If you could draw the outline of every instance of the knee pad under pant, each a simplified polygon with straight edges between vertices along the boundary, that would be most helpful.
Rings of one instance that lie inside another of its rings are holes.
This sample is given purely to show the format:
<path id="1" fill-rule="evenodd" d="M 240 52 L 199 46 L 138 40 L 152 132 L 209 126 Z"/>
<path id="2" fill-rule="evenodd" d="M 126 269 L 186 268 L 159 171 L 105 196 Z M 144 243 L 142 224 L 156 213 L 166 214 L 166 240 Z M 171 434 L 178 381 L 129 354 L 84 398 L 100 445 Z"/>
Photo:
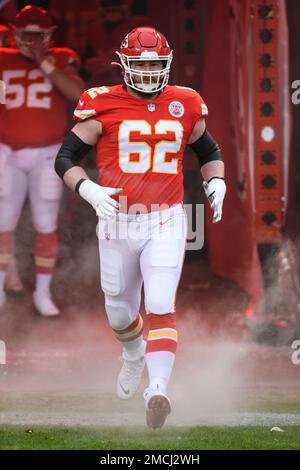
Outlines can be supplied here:
<path id="1" fill-rule="evenodd" d="M 175 298 L 177 283 L 177 279 L 174 279 L 174 276 L 169 276 L 166 274 L 161 274 L 157 273 L 159 274 L 154 274 L 150 277 L 147 291 L 145 293 L 145 304 L 147 313 L 151 313 L 161 315 L 175 311 Z"/>
<path id="2" fill-rule="evenodd" d="M 120 301 L 120 302 L 109 299 L 106 298 L 105 303 L 105 307 L 110 326 L 115 330 L 123 330 L 127 328 L 132 322 L 132 318 L 130 310 L 130 306 L 125 302 Z"/>
<path id="3" fill-rule="evenodd" d="M 124 279 L 122 258 L 120 254 L 115 250 L 109 249 L 105 249 L 105 255 L 100 256 L 101 274 L 101 286 L 103 291 L 106 295 L 113 296 L 117 296 L 121 294 L 124 290 L 124 286 L 125 284 Z"/>
<path id="4" fill-rule="evenodd" d="M 153 240 L 150 252 L 144 254 L 149 257 L 144 259 L 145 293 L 145 304 L 147 313 L 164 314 L 174 312 L 175 308 L 175 300 L 177 288 L 181 270 L 181 262 L 182 256 L 180 250 L 180 242 L 170 243 L 169 240 Z"/>

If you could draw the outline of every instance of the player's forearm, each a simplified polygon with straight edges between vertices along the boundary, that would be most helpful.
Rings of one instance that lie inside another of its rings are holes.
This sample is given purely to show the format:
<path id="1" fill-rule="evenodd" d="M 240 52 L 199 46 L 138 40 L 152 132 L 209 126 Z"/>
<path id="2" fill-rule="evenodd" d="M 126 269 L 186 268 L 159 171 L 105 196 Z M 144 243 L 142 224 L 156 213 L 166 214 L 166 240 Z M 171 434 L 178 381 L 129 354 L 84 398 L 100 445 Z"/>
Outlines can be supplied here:
<path id="1" fill-rule="evenodd" d="M 60 148 L 56 157 L 55 164 L 55 171 L 70 189 L 75 190 L 76 188 L 76 184 L 82 179 L 89 179 L 86 173 L 79 165 L 82 160 L 87 154 L 92 147 L 92 145 L 87 144 L 78 137 L 72 130 L 65 138 L 63 143 Z"/>
<path id="2" fill-rule="evenodd" d="M 215 160 L 209 162 L 205 164 L 201 167 L 201 173 L 205 181 L 209 181 L 211 178 L 216 177 L 224 178 L 224 162 L 219 160 Z"/>
<path id="3" fill-rule="evenodd" d="M 79 166 L 75 164 L 78 159 L 78 145 L 83 149 L 82 144 L 89 148 L 91 146 L 79 142 L 80 140 L 72 131 L 66 138 L 60 150 L 56 159 L 55 168 L 57 172 L 69 189 L 75 191 L 93 207 L 97 215 L 103 219 L 107 220 L 119 212 L 119 204 L 111 196 L 116 195 L 122 192 L 122 188 L 117 188 L 103 187 L 91 181 L 85 171 Z M 73 145 L 73 153 L 71 150 Z"/>
<path id="4" fill-rule="evenodd" d="M 202 119 L 197 122 L 189 139 L 189 144 L 195 153 L 201 167 L 201 172 L 205 181 L 209 181 L 213 177 L 224 177 L 224 167 L 223 158 L 220 147 L 205 127 L 205 121 Z"/>
<path id="5" fill-rule="evenodd" d="M 48 74 L 49 79 L 51 80 L 53 84 L 68 100 L 73 101 L 77 101 L 84 89 L 84 83 L 80 78 L 75 75 L 69 75 L 62 71 L 57 69 Z"/>
<path id="6" fill-rule="evenodd" d="M 73 191 L 75 191 L 76 185 L 80 180 L 85 179 L 89 179 L 89 177 L 83 168 L 78 166 L 74 166 L 74 167 L 66 171 L 66 172 L 63 177 L 63 180 L 67 187 Z"/>

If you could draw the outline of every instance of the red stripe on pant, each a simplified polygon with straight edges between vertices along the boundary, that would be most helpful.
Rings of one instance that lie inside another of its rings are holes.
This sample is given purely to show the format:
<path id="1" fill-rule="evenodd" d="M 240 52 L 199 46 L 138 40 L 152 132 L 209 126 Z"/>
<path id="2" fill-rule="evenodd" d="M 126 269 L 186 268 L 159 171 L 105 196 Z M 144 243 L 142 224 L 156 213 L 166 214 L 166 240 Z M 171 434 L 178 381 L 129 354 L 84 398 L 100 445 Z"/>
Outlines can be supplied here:
<path id="1" fill-rule="evenodd" d="M 58 251 L 59 246 L 57 230 L 53 232 L 48 234 L 43 234 L 38 232 L 36 235 L 35 248 L 35 255 L 36 273 L 41 274 L 51 274 L 53 271 Z"/>
<path id="2" fill-rule="evenodd" d="M 176 316 L 173 312 L 168 314 L 162 315 L 148 314 L 147 317 L 149 324 L 149 331 L 158 330 L 164 328 L 168 328 L 176 330 Z M 171 352 L 175 354 L 177 347 L 177 341 L 170 339 L 164 338 L 158 339 L 160 338 L 152 340 L 147 339 L 146 353 L 153 352 L 163 351 L 167 351 Z"/>
<path id="3" fill-rule="evenodd" d="M 11 261 L 12 256 L 14 251 L 14 232 L 0 232 L 0 271 L 5 272 L 6 272 Z"/>

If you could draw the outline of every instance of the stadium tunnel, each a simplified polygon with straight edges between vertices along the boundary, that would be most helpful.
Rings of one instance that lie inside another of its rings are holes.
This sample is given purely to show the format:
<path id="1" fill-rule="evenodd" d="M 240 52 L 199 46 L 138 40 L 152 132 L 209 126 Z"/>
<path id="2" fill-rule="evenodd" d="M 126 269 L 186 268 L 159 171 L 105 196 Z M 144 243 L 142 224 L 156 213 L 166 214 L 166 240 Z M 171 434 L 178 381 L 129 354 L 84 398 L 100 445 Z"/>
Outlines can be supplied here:
<path id="1" fill-rule="evenodd" d="M 205 222 L 210 265 L 214 274 L 232 280 L 249 294 L 249 302 L 245 312 L 247 323 L 251 325 L 261 341 L 270 340 L 276 328 L 285 327 L 290 330 L 289 339 L 295 335 L 299 324 L 299 292 L 297 253 L 299 234 L 299 169 L 297 124 L 299 120 L 299 108 L 291 99 L 299 67 L 299 58 L 296 53 L 299 36 L 297 21 L 300 7 L 296 1 L 229 0 L 221 1 L 179 1 L 167 3 L 165 11 L 172 12 L 169 21 L 158 15 L 161 29 L 168 23 L 168 32 L 178 53 L 176 57 L 175 81 L 199 89 L 209 106 L 208 128 L 218 137 L 224 156 L 228 189 L 221 228 L 211 223 L 208 210 Z M 149 2 L 154 10 L 155 2 Z"/>
<path id="2" fill-rule="evenodd" d="M 75 193 L 65 188 L 59 215 L 59 253 L 53 277 L 52 294 L 62 314 L 51 319 L 36 313 L 32 299 L 35 281 L 34 256 L 34 234 L 29 204 L 25 205 L 16 233 L 15 254 L 24 289 L 22 293 L 10 292 L 0 317 L 0 449 L 94 449 L 98 464 L 101 449 L 124 449 L 154 449 L 194 449 L 199 453 L 200 449 L 286 449 L 299 448 L 299 371 L 300 357 L 299 284 L 300 150 L 298 131 L 300 121 L 299 86 L 300 1 L 295 0 L 163 0 L 58 0 L 32 0 L 30 3 L 46 8 L 56 24 L 55 45 L 75 49 L 82 62 L 80 73 L 87 87 L 120 83 L 120 70 L 110 67 L 114 52 L 127 32 L 138 25 L 153 25 L 165 34 L 174 50 L 170 83 L 191 87 L 200 92 L 208 106 L 207 127 L 220 145 L 225 162 L 227 191 L 222 222 L 212 225 L 210 206 L 205 206 L 205 241 L 203 249 L 187 251 L 176 303 L 176 318 L 179 334 L 178 357 L 171 385 L 172 411 L 166 432 L 144 433 L 145 407 L 140 389 L 132 401 L 118 400 L 115 391 L 120 368 L 121 350 L 107 321 L 104 297 L 99 285 L 99 262 L 94 209 Z M 207 204 L 203 190 L 198 161 L 188 149 L 184 157 L 185 203 Z M 9 24 L 19 9 L 30 2 L 23 0 L 0 0 L 0 24 Z M 93 149 L 82 164 L 93 181 L 97 179 Z M 139 316 L 125 332 L 140 333 L 141 320 Z M 69 127 L 73 126 L 72 114 L 74 106 L 69 104 Z M 144 339 L 150 325 L 145 314 Z M 0 27 L 0 42 L 6 36 L 7 30 Z M 143 376 L 141 386 L 147 383 Z"/>
<path id="3" fill-rule="evenodd" d="M 217 138 L 223 152 L 226 168 L 227 191 L 223 220 L 220 226 L 214 226 L 208 216 L 205 221 L 207 246 L 197 257 L 208 257 L 212 273 L 236 284 L 248 294 L 248 306 L 244 311 L 246 322 L 268 324 L 274 321 L 283 324 L 299 324 L 299 294 L 297 260 L 297 247 L 299 236 L 299 147 L 297 129 L 300 117 L 300 108 L 291 102 L 292 87 L 300 67 L 297 46 L 300 40 L 297 19 L 300 13 L 299 1 L 293 0 L 165 0 L 163 9 L 159 0 L 132 1 L 114 0 L 108 2 L 104 0 L 99 3 L 105 8 L 117 7 L 121 13 L 116 27 L 94 33 L 90 39 L 105 44 L 111 39 L 112 43 L 120 41 L 126 31 L 140 24 L 153 25 L 167 36 L 175 52 L 170 83 L 191 87 L 199 91 L 208 104 L 209 114 L 207 121 L 208 128 Z M 49 0 L 30 2 L 48 9 L 57 24 L 57 45 L 71 45 L 90 60 L 96 54 L 89 42 L 84 43 L 83 38 L 88 24 L 92 23 L 96 1 L 79 2 Z M 192 154 L 187 153 L 184 161 L 186 198 L 195 203 L 204 202 L 198 175 L 198 163 Z M 280 292 L 280 303 L 272 300 L 272 288 L 274 284 Z M 20 9 L 29 2 L 17 1 L 15 6 Z M 107 80 L 116 78 L 108 73 Z"/>

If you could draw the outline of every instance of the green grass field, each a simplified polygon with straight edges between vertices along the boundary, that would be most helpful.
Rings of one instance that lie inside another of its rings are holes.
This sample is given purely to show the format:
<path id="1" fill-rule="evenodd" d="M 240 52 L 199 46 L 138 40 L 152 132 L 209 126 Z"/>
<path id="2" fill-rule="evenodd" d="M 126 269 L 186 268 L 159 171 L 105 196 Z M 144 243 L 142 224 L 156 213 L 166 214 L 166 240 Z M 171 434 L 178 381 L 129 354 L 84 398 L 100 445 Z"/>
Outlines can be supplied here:
<path id="1" fill-rule="evenodd" d="M 284 427 L 285 432 L 271 432 L 269 426 L 211 427 L 179 428 L 167 428 L 157 431 L 153 431 L 142 428 L 85 428 L 49 427 L 42 426 L 34 427 L 32 433 L 28 433 L 25 426 L 2 426 L 0 430 L 0 449 L 26 449 L 59 450 L 63 449 L 78 450 L 129 450 L 133 449 L 154 450 L 208 450 L 227 449 L 240 450 L 250 449 L 266 450 L 271 449 L 278 450 L 282 449 L 291 450 L 300 449 L 300 426 L 288 426 Z"/>
<path id="2" fill-rule="evenodd" d="M 242 395 L 243 401 L 233 409 L 223 415 L 215 413 L 215 422 L 211 413 L 199 415 L 194 423 L 182 424 L 179 420 L 177 408 L 170 416 L 164 428 L 160 430 L 150 430 L 143 424 L 145 419 L 143 401 L 139 398 L 125 403 L 107 394 L 99 395 L 93 391 L 73 394 L 69 391 L 61 392 L 43 392 L 3 393 L 0 402 L 0 450 L 7 450 L 59 450 L 63 449 L 76 450 L 222 450 L 230 449 L 235 450 L 241 449 L 258 450 L 300 450 L 300 397 L 298 388 L 283 389 L 270 387 L 261 389 L 247 389 L 247 401 Z M 284 432 L 270 431 L 275 426 L 282 428 Z"/>
<path id="3" fill-rule="evenodd" d="M 227 362 L 219 365 L 219 356 L 210 360 L 209 367 L 188 370 L 173 381 L 170 396 L 173 409 L 162 430 L 149 430 L 145 423 L 145 406 L 142 394 L 145 381 L 133 400 L 119 400 L 115 393 L 115 377 L 118 371 L 104 370 L 95 377 L 95 369 L 86 367 L 86 375 L 73 364 L 74 372 L 64 367 L 48 377 L 47 371 L 30 375 L 27 369 L 8 370 L 7 375 L 3 374 L 0 398 L 0 450 L 220 450 L 300 450 L 300 369 L 291 366 L 289 355 L 280 370 L 273 353 L 268 363 L 264 355 L 258 365 L 263 368 L 260 377 L 257 372 L 257 362 L 247 357 L 257 379 L 244 380 L 244 375 L 240 376 L 241 365 L 236 362 L 236 351 L 233 358 L 227 353 Z M 270 431 L 274 427 L 280 427 L 284 432 Z M 203 360 L 209 358 L 203 351 Z M 279 370 L 282 375 L 275 375 Z"/>

